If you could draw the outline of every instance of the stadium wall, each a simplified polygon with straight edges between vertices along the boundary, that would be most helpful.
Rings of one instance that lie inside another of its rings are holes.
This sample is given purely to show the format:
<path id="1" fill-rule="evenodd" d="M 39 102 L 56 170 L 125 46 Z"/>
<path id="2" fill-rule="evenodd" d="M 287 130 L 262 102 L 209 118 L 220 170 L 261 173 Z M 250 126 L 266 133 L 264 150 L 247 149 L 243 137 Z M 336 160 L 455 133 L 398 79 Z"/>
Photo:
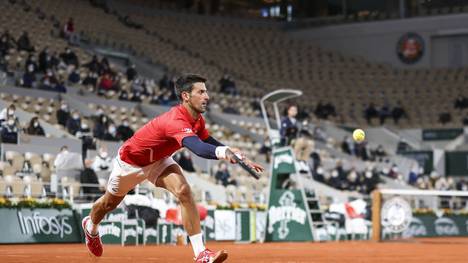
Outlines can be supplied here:
<path id="1" fill-rule="evenodd" d="M 438 16 L 371 22 L 365 22 L 315 28 L 293 31 L 289 34 L 295 37 L 309 40 L 325 49 L 335 50 L 345 55 L 361 56 L 367 60 L 374 62 L 388 63 L 396 67 L 405 68 L 446 67 L 456 67 L 468 65 L 468 29 L 468 14 L 458 14 L 456 15 Z M 418 62 L 411 64 L 404 64 L 397 55 L 397 43 L 408 32 L 417 33 L 424 41 L 424 53 Z"/>

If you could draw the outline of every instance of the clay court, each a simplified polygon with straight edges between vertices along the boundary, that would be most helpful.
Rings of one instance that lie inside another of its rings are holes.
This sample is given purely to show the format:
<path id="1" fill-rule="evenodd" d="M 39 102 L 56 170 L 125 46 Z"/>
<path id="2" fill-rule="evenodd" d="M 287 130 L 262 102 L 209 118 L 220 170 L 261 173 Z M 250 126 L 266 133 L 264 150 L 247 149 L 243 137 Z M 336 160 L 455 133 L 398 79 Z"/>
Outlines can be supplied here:
<path id="1" fill-rule="evenodd" d="M 426 263 L 435 262 L 467 262 L 466 253 L 468 238 L 438 238 L 436 239 L 421 239 L 402 242 L 393 242 L 379 243 L 365 242 L 315 243 L 282 243 L 252 244 L 248 245 L 228 243 L 209 243 L 209 247 L 213 249 L 227 249 L 230 254 L 227 262 L 318 262 L 343 262 L 347 263 L 354 262 L 400 262 L 411 263 L 422 262 Z M 49 245 L 0 245 L 0 262 L 42 262 L 47 263 L 62 262 L 97 262 L 101 263 L 134 262 L 191 262 L 192 252 L 190 247 L 168 246 L 123 247 L 115 245 L 109 245 L 105 246 L 103 258 L 98 259 L 91 257 L 83 244 L 67 244 L 63 245 L 51 244 Z"/>

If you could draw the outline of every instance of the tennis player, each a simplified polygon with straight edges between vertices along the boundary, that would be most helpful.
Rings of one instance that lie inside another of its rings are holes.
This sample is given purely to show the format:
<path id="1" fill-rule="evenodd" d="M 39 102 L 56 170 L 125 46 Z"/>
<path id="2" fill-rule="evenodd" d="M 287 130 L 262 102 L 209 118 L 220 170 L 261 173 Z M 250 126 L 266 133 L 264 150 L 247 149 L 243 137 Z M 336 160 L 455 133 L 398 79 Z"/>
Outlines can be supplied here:
<path id="1" fill-rule="evenodd" d="M 98 230 L 98 225 L 107 213 L 115 209 L 129 191 L 146 179 L 152 182 L 155 186 L 164 188 L 171 192 L 180 202 L 184 228 L 188 234 L 193 249 L 195 262 L 199 263 L 216 262 L 223 262 L 228 256 L 227 251 L 223 250 L 215 252 L 205 248 L 201 231 L 199 214 L 190 187 L 185 178 L 179 165 L 170 156 L 181 147 L 186 147 L 198 156 L 208 159 L 226 160 L 236 164 L 233 153 L 241 157 L 254 171 L 263 172 L 263 167 L 251 161 L 238 149 L 226 146 L 210 136 L 205 126 L 205 120 L 201 114 L 206 111 L 209 98 L 204 77 L 193 74 L 185 74 L 178 78 L 175 84 L 176 93 L 181 103 L 173 107 L 167 112 L 151 120 L 141 128 L 129 139 L 122 145 L 113 161 L 113 166 L 105 194 L 94 203 L 90 215 L 83 219 L 82 224 L 86 239 L 86 244 L 90 252 L 98 257 L 102 255 L 103 249 Z"/>

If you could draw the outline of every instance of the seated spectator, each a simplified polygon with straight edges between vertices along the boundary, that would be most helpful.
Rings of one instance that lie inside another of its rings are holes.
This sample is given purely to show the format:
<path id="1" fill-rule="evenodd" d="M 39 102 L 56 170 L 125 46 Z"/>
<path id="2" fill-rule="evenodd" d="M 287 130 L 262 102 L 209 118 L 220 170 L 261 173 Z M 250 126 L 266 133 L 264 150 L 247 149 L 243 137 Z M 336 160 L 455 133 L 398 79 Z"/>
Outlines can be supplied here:
<path id="1" fill-rule="evenodd" d="M 30 65 L 24 73 L 22 78 L 20 82 L 20 86 L 27 88 L 33 88 L 35 85 L 36 80 L 36 76 L 34 70 L 34 66 L 32 65 Z"/>
<path id="2" fill-rule="evenodd" d="M 40 71 L 45 72 L 49 69 L 52 69 L 51 57 L 49 53 L 49 47 L 46 46 L 39 54 L 39 69 Z"/>
<path id="3" fill-rule="evenodd" d="M 229 172 L 227 164 L 223 161 L 221 161 L 218 166 L 218 170 L 215 174 L 216 183 L 218 184 L 220 183 L 224 186 L 226 186 L 230 184 L 234 185 L 238 185 L 237 184 L 234 179 L 233 181 L 231 178 L 231 176 Z"/>
<path id="4" fill-rule="evenodd" d="M 66 125 L 67 130 L 70 134 L 75 135 L 80 130 L 81 124 L 81 120 L 80 115 L 78 111 L 74 110 L 71 115 L 71 118 L 68 118 Z"/>
<path id="5" fill-rule="evenodd" d="M 461 95 L 459 95 L 456 99 L 454 103 L 454 108 L 457 109 L 464 110 L 462 109 L 468 108 L 468 98 L 465 97 Z"/>
<path id="6" fill-rule="evenodd" d="M 83 193 L 86 197 L 87 200 L 94 200 L 98 198 L 105 190 L 103 187 L 99 186 L 99 183 L 97 175 L 95 171 L 91 168 L 93 163 L 93 160 L 87 159 L 85 159 L 84 164 L 85 169 L 81 172 L 80 177 L 80 183 L 83 184 L 93 184 L 97 186 L 84 186 L 82 187 Z"/>
<path id="7" fill-rule="evenodd" d="M 48 70 L 41 80 L 41 84 L 39 86 L 40 89 L 47 90 L 54 90 L 55 86 L 57 85 L 58 81 L 56 77 L 53 73 L 52 70 Z"/>
<path id="8" fill-rule="evenodd" d="M 14 104 L 10 104 L 9 106 L 3 109 L 2 110 L 0 113 L 0 124 L 1 124 L 9 118 L 13 118 L 15 121 L 15 122 L 17 121 L 17 117 L 15 115 L 16 107 Z"/>
<path id="9" fill-rule="evenodd" d="M 89 87 L 94 91 L 97 85 L 98 78 L 98 74 L 94 72 L 88 72 L 82 83 L 83 86 Z"/>
<path id="10" fill-rule="evenodd" d="M 298 110 L 296 105 L 290 105 L 287 109 L 287 114 L 281 121 L 280 135 L 281 137 L 281 145 L 286 146 L 291 144 L 292 140 L 296 139 L 298 135 L 298 129 L 296 117 Z"/>
<path id="11" fill-rule="evenodd" d="M 136 68 L 134 64 L 133 64 L 127 69 L 126 73 L 127 79 L 128 81 L 132 81 L 135 80 L 138 75 L 137 70 L 136 72 Z"/>
<path id="12" fill-rule="evenodd" d="M 122 124 L 117 127 L 117 134 L 116 136 L 118 140 L 125 141 L 131 137 L 133 136 L 134 132 L 132 128 L 129 125 L 128 119 L 123 119 L 122 122 Z"/>
<path id="13" fill-rule="evenodd" d="M 80 74 L 78 69 L 76 69 L 72 68 L 70 74 L 68 76 L 68 82 L 74 84 L 78 84 L 80 82 L 81 78 Z"/>
<path id="14" fill-rule="evenodd" d="M 3 56 L 7 55 L 9 51 L 9 50 L 13 48 L 13 44 L 9 41 L 7 36 L 3 35 L 0 38 L 0 55 Z"/>
<path id="15" fill-rule="evenodd" d="M 83 67 L 88 68 L 90 72 L 99 72 L 100 68 L 100 64 L 97 56 L 95 55 L 93 55 L 92 60 L 89 62 L 83 65 Z"/>
<path id="16" fill-rule="evenodd" d="M 382 126 L 385 122 L 386 118 L 390 117 L 391 115 L 390 107 L 389 107 L 387 103 L 385 103 L 381 108 L 379 111 L 380 126 L 381 124 Z"/>
<path id="17" fill-rule="evenodd" d="M 34 52 L 34 46 L 32 45 L 27 32 L 25 31 L 23 31 L 22 35 L 18 38 L 17 43 L 17 47 L 18 51 L 21 51 Z"/>
<path id="18" fill-rule="evenodd" d="M 100 147 L 98 151 L 98 155 L 96 155 L 93 162 L 91 167 L 97 174 L 99 178 L 102 178 L 107 179 L 111 172 L 112 166 L 112 159 L 109 155 L 106 148 L 104 147 Z"/>
<path id="19" fill-rule="evenodd" d="M 129 96 L 127 91 L 125 90 L 121 90 L 119 95 L 118 99 L 123 101 L 127 101 L 129 100 Z M 150 103 L 154 104 L 158 104 L 159 103 L 154 103 L 152 99 Z M 157 99 L 157 96 L 156 97 Z"/>
<path id="20" fill-rule="evenodd" d="M 175 161 L 180 165 L 182 169 L 188 172 L 194 172 L 196 171 L 192 160 L 190 152 L 184 149 L 175 156 Z"/>
<path id="21" fill-rule="evenodd" d="M 69 118 L 70 118 L 70 114 L 67 103 L 66 102 L 62 102 L 60 108 L 61 109 L 58 109 L 56 113 L 56 117 L 58 124 L 63 125 L 61 126 L 66 126 L 67 123 Z"/>
<path id="22" fill-rule="evenodd" d="M 451 122 L 452 121 L 452 117 L 450 113 L 448 112 L 443 112 L 439 114 L 439 124 L 440 122 L 443 126 L 444 125 Z"/>
<path id="23" fill-rule="evenodd" d="M 402 108 L 401 103 L 399 100 L 397 103 L 397 106 L 394 107 L 391 114 L 393 118 L 395 124 L 397 125 L 399 121 L 402 117 L 404 117 L 408 118 L 408 117 L 405 110 Z"/>
<path id="24" fill-rule="evenodd" d="M 235 82 L 234 81 L 231 76 L 230 76 L 226 74 L 219 80 L 220 90 L 220 92 L 225 94 L 234 95 L 232 96 L 238 95 L 238 93 Z"/>
<path id="25" fill-rule="evenodd" d="M 73 18 L 69 18 L 68 22 L 65 25 L 63 29 L 63 32 L 64 38 L 68 40 L 70 44 L 74 44 L 75 45 L 79 44 L 80 41 L 79 36 L 75 31 L 75 27 L 74 23 Z"/>
<path id="26" fill-rule="evenodd" d="M 116 126 L 112 123 L 110 123 L 108 127 L 103 136 L 103 140 L 110 141 L 119 141 L 119 138 L 117 138 L 117 133 Z"/>
<path id="27" fill-rule="evenodd" d="M 45 136 L 45 134 L 44 130 L 40 124 L 39 119 L 37 116 L 34 116 L 30 121 L 29 125 L 26 130 L 26 133 L 30 135 Z"/>
<path id="28" fill-rule="evenodd" d="M 39 71 L 39 67 L 36 61 L 36 59 L 34 55 L 32 54 L 30 54 L 25 62 L 25 70 L 32 69 L 32 70 L 34 73 L 38 73 Z"/>
<path id="29" fill-rule="evenodd" d="M 113 89 L 113 81 L 111 75 L 106 73 L 100 79 L 99 85 L 98 88 L 98 95 L 102 95 L 106 93 L 108 91 Z"/>
<path id="30" fill-rule="evenodd" d="M 72 65 L 76 66 L 74 67 L 79 67 L 79 63 L 77 55 L 68 47 L 66 47 L 65 50 L 65 52 L 60 54 L 60 57 L 67 66 Z"/>
<path id="31" fill-rule="evenodd" d="M 383 159 L 387 154 L 383 146 L 381 145 L 377 145 L 379 146 L 375 149 L 374 154 L 376 158 L 376 161 L 383 161 Z"/>
<path id="32" fill-rule="evenodd" d="M 99 139 L 103 139 L 106 132 L 111 122 L 108 117 L 104 114 L 101 114 L 97 119 L 95 122 L 94 128 L 93 131 L 94 137 L 95 137 Z"/>
<path id="33" fill-rule="evenodd" d="M 17 144 L 18 142 L 18 135 L 19 129 L 16 122 L 14 118 L 10 116 L 10 117 L 6 118 L 8 119 L 2 123 L 1 128 L 1 139 L 2 143 L 8 143 Z"/>
<path id="34" fill-rule="evenodd" d="M 366 120 L 368 124 L 371 124 L 372 119 L 375 118 L 379 117 L 379 114 L 375 107 L 373 103 L 370 103 L 368 107 L 366 108 L 364 113 L 365 117 Z"/>

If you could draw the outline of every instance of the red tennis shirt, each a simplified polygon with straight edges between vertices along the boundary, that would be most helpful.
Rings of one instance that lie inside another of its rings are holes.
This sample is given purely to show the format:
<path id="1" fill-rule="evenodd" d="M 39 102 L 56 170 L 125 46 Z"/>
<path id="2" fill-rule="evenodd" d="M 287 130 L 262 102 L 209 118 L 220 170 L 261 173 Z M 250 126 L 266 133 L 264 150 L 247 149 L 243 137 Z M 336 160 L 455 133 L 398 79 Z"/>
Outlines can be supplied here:
<path id="1" fill-rule="evenodd" d="M 182 147 L 182 141 L 185 137 L 197 135 L 201 140 L 205 140 L 209 137 L 209 133 L 205 126 L 205 120 L 201 114 L 195 120 L 184 106 L 179 105 L 171 108 L 169 111 L 158 116 L 139 129 L 131 138 L 126 141 L 120 149 L 119 153 L 121 160 L 129 164 L 140 167 L 146 166 L 169 156 Z"/>

